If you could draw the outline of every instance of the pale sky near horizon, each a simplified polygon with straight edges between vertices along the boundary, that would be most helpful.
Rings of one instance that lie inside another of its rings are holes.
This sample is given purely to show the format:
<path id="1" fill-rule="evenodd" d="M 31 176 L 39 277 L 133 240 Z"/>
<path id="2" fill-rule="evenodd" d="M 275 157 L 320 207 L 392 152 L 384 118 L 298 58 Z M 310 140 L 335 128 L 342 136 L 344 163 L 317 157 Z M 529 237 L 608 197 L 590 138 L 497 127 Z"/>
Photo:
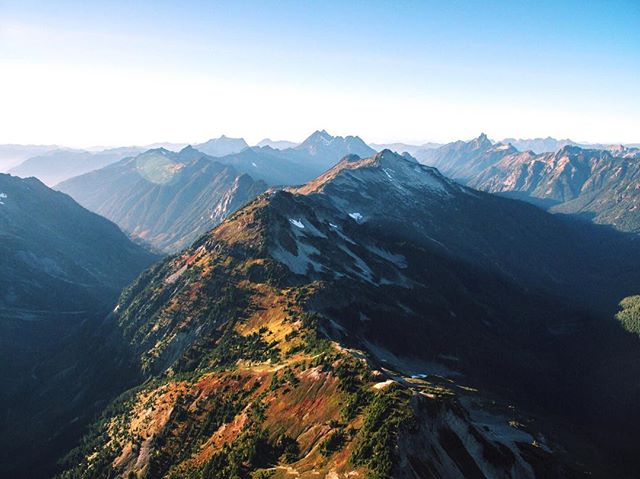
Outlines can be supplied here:
<path id="1" fill-rule="evenodd" d="M 113 1 L 107 2 L 0 0 L 0 143 L 58 144 L 77 147 L 130 145 L 169 142 L 197 143 L 222 134 L 244 137 L 250 144 L 266 137 L 299 141 L 318 128 L 340 135 L 355 134 L 370 142 L 440 142 L 472 138 L 485 131 L 493 139 L 551 136 L 589 142 L 640 143 L 640 1 L 626 1 L 374 1 Z"/>

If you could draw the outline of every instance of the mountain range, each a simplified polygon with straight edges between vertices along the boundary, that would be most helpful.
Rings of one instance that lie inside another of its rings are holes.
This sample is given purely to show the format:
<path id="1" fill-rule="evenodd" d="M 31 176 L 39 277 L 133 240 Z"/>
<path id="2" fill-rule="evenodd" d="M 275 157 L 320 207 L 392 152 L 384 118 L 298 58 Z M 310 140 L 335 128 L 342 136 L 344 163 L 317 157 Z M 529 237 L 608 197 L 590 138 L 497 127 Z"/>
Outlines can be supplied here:
<path id="1" fill-rule="evenodd" d="M 94 152 L 75 150 L 67 150 L 61 149 L 50 151 L 38 156 L 30 157 L 19 165 L 9 170 L 10 174 L 24 178 L 35 177 L 47 185 L 52 186 L 69 178 L 91 171 L 96 170 L 127 157 L 134 156 L 142 152 L 142 148 L 134 147 L 123 147 Z"/>
<path id="2" fill-rule="evenodd" d="M 323 131 L 316 132 L 295 149 L 276 150 L 270 147 L 247 147 L 240 152 L 214 158 L 192 147 L 185 148 L 178 153 L 162 149 L 155 149 L 60 183 L 56 188 L 71 196 L 83 206 L 113 221 L 133 237 L 163 251 L 174 252 L 184 248 L 231 213 L 266 189 L 268 185 L 292 185 L 304 183 L 331 167 L 342 157 L 355 151 L 367 155 L 375 152 L 357 137 L 332 137 Z"/>
<path id="3" fill-rule="evenodd" d="M 292 148 L 275 149 L 268 146 L 246 149 L 239 153 L 218 159 L 223 163 L 231 164 L 241 171 L 263 180 L 272 185 L 292 185 L 305 183 L 336 164 L 343 157 L 350 154 L 365 156 L 374 154 L 375 150 L 370 147 L 360 138 L 356 136 L 333 136 L 323 130 L 313 133 L 300 144 Z"/>
<path id="4" fill-rule="evenodd" d="M 597 223 L 612 225 L 621 231 L 640 233 L 640 222 L 637 212 L 640 207 L 640 150 L 624 148 L 605 150 L 588 150 L 573 146 L 568 146 L 555 153 L 535 155 L 528 152 L 507 156 L 468 183 L 477 188 L 492 192 L 506 194 L 546 206 L 553 212 L 579 215 Z"/>
<path id="5" fill-rule="evenodd" d="M 51 151 L 59 149 L 59 147 L 55 145 L 30 145 L 4 144 L 0 146 L 0 173 L 3 173 L 18 165 L 31 157 L 41 155 Z"/>
<path id="6" fill-rule="evenodd" d="M 640 150 L 623 146 L 596 149 L 567 145 L 554 152 L 519 151 L 512 143 L 492 141 L 485 135 L 432 148 L 375 151 L 357 136 L 334 137 L 322 129 L 294 147 L 247 146 L 245 140 L 223 137 L 175 152 L 162 148 L 147 150 L 59 183 L 57 193 L 35 179 L 0 175 L 0 305 L 2 309 L 0 423 L 0 477 L 106 478 L 111 477 L 283 478 L 535 478 L 635 477 L 640 361 L 637 285 L 640 281 L 640 244 L 637 218 Z M 110 219 L 136 241 L 170 254 L 162 259 L 130 241 Z"/>
<path id="7" fill-rule="evenodd" d="M 222 135 L 221 137 L 209 140 L 203 143 L 194 145 L 195 148 L 204 153 L 210 156 L 216 157 L 220 157 L 240 152 L 241 151 L 249 146 L 243 138 L 232 138 Z"/>
<path id="8" fill-rule="evenodd" d="M 617 146 L 615 144 L 595 143 L 585 143 L 575 142 L 569 139 L 564 139 L 558 140 L 551 137 L 546 138 L 524 139 L 507 138 L 501 141 L 501 143 L 510 144 L 522 151 L 531 151 L 538 154 L 556 152 L 566 146 L 576 146 L 585 149 L 606 149 Z M 636 144 L 629 144 L 625 147 L 632 148 L 638 148 L 640 145 Z"/>
<path id="9" fill-rule="evenodd" d="M 483 133 L 477 138 L 467 142 L 459 141 L 447 144 L 435 149 L 427 150 L 419 159 L 424 163 L 436 167 L 446 175 L 461 181 L 465 181 L 481 172 L 489 166 L 493 165 L 497 160 L 508 154 L 517 153 L 517 149 L 511 145 L 500 143 L 495 144 Z"/>
<path id="10" fill-rule="evenodd" d="M 188 145 L 173 143 L 159 143 L 145 147 L 138 146 L 111 148 L 102 148 L 98 147 L 87 150 L 82 150 L 52 146 L 0 145 L 0 171 L 5 168 L 10 174 L 25 178 L 34 176 L 49 186 L 53 186 L 67 179 L 92 171 L 99 169 L 125 158 L 135 156 L 147 150 L 161 148 L 173 151 L 177 151 Z M 238 152 L 248 147 L 247 143 L 242 139 L 229 138 L 222 134 L 222 136 L 197 145 L 199 150 L 211 156 L 223 156 Z"/>
<path id="11" fill-rule="evenodd" d="M 596 223 L 610 225 L 624 232 L 639 233 L 640 229 L 637 212 L 640 204 L 640 192 L 637 187 L 640 177 L 640 149 L 621 146 L 610 146 L 605 149 L 587 149 L 576 146 L 566 146 L 555 152 L 538 154 L 531 151 L 519 152 L 510 144 L 491 142 L 484 134 L 468 142 L 455 142 L 433 151 L 427 162 L 437 167 L 447 175 L 458 179 L 475 188 L 524 200 L 558 213 L 570 214 Z"/>
<path id="12" fill-rule="evenodd" d="M 377 151 L 388 149 L 400 154 L 406 152 L 415 157 L 421 160 L 423 155 L 427 154 L 425 150 L 429 150 L 441 147 L 444 144 L 431 142 L 417 145 L 402 143 L 371 143 L 370 146 Z"/>
<path id="13" fill-rule="evenodd" d="M 221 163 L 191 147 L 187 147 L 176 153 L 162 149 L 150 150 L 135 157 L 126 159 L 99 170 L 69 180 L 58 185 L 58 189 L 70 195 L 87 208 L 113 221 L 132 236 L 164 251 L 174 252 L 185 248 L 231 213 L 266 189 L 266 184 L 238 171 L 231 165 Z"/>
<path id="14" fill-rule="evenodd" d="M 299 145 L 297 143 L 285 140 L 272 140 L 269 138 L 265 138 L 256 144 L 255 146 L 260 147 L 265 147 L 267 146 L 276 149 L 280 150 L 289 148 L 293 148 Z"/>
<path id="15" fill-rule="evenodd" d="M 531 151 L 538 154 L 543 153 L 554 152 L 559 150 L 566 146 L 577 146 L 579 144 L 569 139 L 560 139 L 560 140 L 550 137 L 544 138 L 524 139 L 506 138 L 500 142 L 504 144 L 511 144 L 520 151 Z"/>
<path id="16" fill-rule="evenodd" d="M 611 319 L 618 298 L 637 288 L 640 272 L 640 244 L 623 235 L 548 213 L 534 206 L 471 189 L 444 177 L 439 171 L 387 150 L 363 160 L 353 154 L 305 186 L 265 192 L 179 254 L 167 258 L 143 274 L 125 291 L 105 321 L 106 343 L 120 343 L 112 356 L 135 372 L 135 386 L 119 396 L 65 461 L 60 478 L 109 477 L 395 477 L 603 477 L 633 471 L 639 390 L 635 380 L 640 357 L 637 339 Z"/>
<path id="17" fill-rule="evenodd" d="M 112 307 L 121 290 L 158 257 L 131 242 L 113 223 L 81 207 L 67 195 L 51 190 L 35 178 L 23 179 L 0 173 L 0 379 L 2 386 L 0 393 L 0 463 L 6 464 L 9 457 L 17 461 L 24 457 L 25 451 L 57 430 L 51 425 L 60 419 L 51 404 L 29 410 L 27 406 L 48 376 L 37 371 L 41 363 L 51 364 L 52 358 L 66 348 L 68 339 L 83 328 L 99 322 Z M 74 364 L 66 362 L 56 373 L 61 374 Z M 43 458 L 50 453 L 42 447 L 39 451 Z M 43 415 L 31 414 L 36 410 Z"/>

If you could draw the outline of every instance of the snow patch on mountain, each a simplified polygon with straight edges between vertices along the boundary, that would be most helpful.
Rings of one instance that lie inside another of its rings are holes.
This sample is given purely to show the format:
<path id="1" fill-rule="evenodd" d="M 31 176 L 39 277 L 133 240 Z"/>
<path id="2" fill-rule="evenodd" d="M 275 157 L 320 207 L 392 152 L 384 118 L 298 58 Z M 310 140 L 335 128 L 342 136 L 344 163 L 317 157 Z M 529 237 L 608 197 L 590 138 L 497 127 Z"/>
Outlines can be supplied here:
<path id="1" fill-rule="evenodd" d="M 373 279 L 374 275 L 373 272 L 367 263 L 359 256 L 350 250 L 347 246 L 343 245 L 339 245 L 337 246 L 354 260 L 354 264 L 352 268 L 347 268 L 349 272 L 350 272 L 357 277 L 367 282 L 372 283 L 376 283 Z"/>
<path id="2" fill-rule="evenodd" d="M 301 229 L 304 229 L 305 227 L 303 223 L 299 220 L 294 219 L 290 218 L 289 221 L 291 224 Z"/>
<path id="3" fill-rule="evenodd" d="M 306 274 L 310 268 L 315 272 L 322 272 L 323 266 L 317 261 L 311 258 L 312 254 L 319 257 L 321 256 L 320 251 L 310 245 L 298 240 L 296 242 L 297 254 L 294 254 L 279 245 L 272 250 L 271 254 L 274 259 L 282 263 L 286 266 L 293 272 L 297 274 Z"/>

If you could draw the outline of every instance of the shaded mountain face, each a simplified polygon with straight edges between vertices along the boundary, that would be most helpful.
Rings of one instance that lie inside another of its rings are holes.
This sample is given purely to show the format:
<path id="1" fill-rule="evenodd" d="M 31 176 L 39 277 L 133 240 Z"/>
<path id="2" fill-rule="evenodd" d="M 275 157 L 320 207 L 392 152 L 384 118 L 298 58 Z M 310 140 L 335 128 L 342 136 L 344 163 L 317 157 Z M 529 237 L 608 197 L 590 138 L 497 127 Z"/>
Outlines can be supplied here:
<path id="1" fill-rule="evenodd" d="M 37 417 L 33 409 L 23 414 L 17 412 L 44 380 L 34 371 L 39 363 L 48 361 L 67 345 L 67 339 L 85 324 L 101 320 L 112 307 L 122 288 L 157 258 L 132 242 L 111 222 L 86 210 L 66 195 L 52 190 L 34 178 L 24 179 L 2 174 L 0 178 L 0 379 L 3 385 L 0 395 L 0 434 L 3 457 L 0 462 L 5 463 L 4 454 L 17 445 L 25 446 L 38 440 L 35 433 L 26 439 L 21 435 L 35 424 L 45 436 L 53 431 L 45 429 L 48 418 Z M 56 373 L 70 367 L 71 362 Z"/>
<path id="2" fill-rule="evenodd" d="M 531 152 L 520 153 L 507 156 L 469 181 L 471 186 L 487 191 L 514 196 L 536 204 L 549 207 L 552 212 L 578 215 L 598 223 L 611 225 L 622 231 L 636 233 L 640 232 L 640 218 L 638 214 L 640 206 L 640 150 L 621 147 L 613 147 L 606 150 L 591 150 L 568 146 L 555 153 L 536 155 Z"/>
<path id="3" fill-rule="evenodd" d="M 584 468 L 603 478 L 619 465 L 633 465 L 639 391 L 634 378 L 640 353 L 636 337 L 584 303 L 572 284 L 579 280 L 593 300 L 605 302 L 617 294 L 598 290 L 604 280 L 621 290 L 639 283 L 623 274 L 637 267 L 596 256 L 587 231 L 527 204 L 478 192 L 443 177 L 438 171 L 386 151 L 365 160 L 351 156 L 306 186 L 263 194 L 178 255 L 166 259 L 140 276 L 121 297 L 115 311 L 105 320 L 121 343 L 141 384 L 114 401 L 81 445 L 68 456 L 62 478 L 147 476 L 152 477 L 374 477 L 584 477 Z M 599 236 L 600 246 L 633 262 L 638 261 L 637 246 L 615 234 Z M 601 446 L 599 432 L 608 437 L 610 450 Z"/>
<path id="4" fill-rule="evenodd" d="M 132 236 L 150 244 L 159 249 L 172 252 L 185 248 L 200 236 L 222 221 L 227 216 L 266 189 L 266 184 L 236 171 L 233 166 L 223 164 L 188 146 L 177 154 L 163 149 L 150 150 L 134 158 L 129 158 L 105 168 L 72 179 L 60 184 L 58 188 L 75 198 L 81 204 L 113 221 Z"/>
<path id="5" fill-rule="evenodd" d="M 477 138 L 467 142 L 459 141 L 445 145 L 439 148 L 420 152 L 417 157 L 421 162 L 437 168 L 446 175 L 461 181 L 465 181 L 474 176 L 495 163 L 505 156 L 518 152 L 512 145 L 499 143 L 493 144 L 484 133 Z"/>
<path id="6" fill-rule="evenodd" d="M 141 148 L 135 147 L 129 148 L 123 147 L 94 152 L 71 150 L 56 150 L 40 156 L 31 157 L 16 167 L 10 170 L 10 174 L 24 178 L 35 177 L 50 187 L 62 181 L 103 167 L 116 162 L 126 157 L 134 156 L 142 152 Z"/>
<path id="7" fill-rule="evenodd" d="M 153 256 L 138 246 L 131 243 L 115 224 L 86 210 L 66 195 L 52 190 L 33 178 L 24 180 L 4 174 L 0 176 L 0 230 L 2 254 L 2 265 L 0 307 L 20 317 L 37 319 L 39 310 L 78 311 L 106 298 L 112 297 L 143 268 L 148 265 Z"/>
<path id="8" fill-rule="evenodd" d="M 268 146 L 248 148 L 238 153 L 219 158 L 217 160 L 253 177 L 264 181 L 270 185 L 292 185 L 301 184 L 316 176 L 321 172 L 315 166 L 301 162 L 298 154 L 290 154 L 295 151 L 290 149 L 278 150 Z"/>
<path id="9" fill-rule="evenodd" d="M 194 148 L 210 156 L 216 157 L 220 157 L 239 152 L 248 147 L 248 145 L 243 138 L 230 138 L 223 135 L 221 137 L 209 140 L 205 143 L 194 145 Z"/>

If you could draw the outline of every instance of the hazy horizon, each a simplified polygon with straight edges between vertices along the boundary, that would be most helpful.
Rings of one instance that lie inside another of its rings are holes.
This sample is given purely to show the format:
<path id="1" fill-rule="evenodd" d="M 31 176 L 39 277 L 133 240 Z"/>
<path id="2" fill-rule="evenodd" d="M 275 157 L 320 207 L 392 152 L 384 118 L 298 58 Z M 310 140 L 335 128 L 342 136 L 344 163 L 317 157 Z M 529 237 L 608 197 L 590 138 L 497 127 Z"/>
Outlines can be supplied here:
<path id="1" fill-rule="evenodd" d="M 264 137 L 254 141 L 248 141 L 246 137 L 241 136 L 235 137 L 223 133 L 195 141 L 155 141 L 148 143 L 114 144 L 91 144 L 85 145 L 53 143 L 0 143 L 0 146 L 21 146 L 44 147 L 54 147 L 64 149 L 90 151 L 96 152 L 105 150 L 121 148 L 152 148 L 167 147 L 174 145 L 180 149 L 187 146 L 193 146 L 223 137 L 235 139 L 244 139 L 252 147 L 265 140 L 276 142 L 282 141 L 300 144 L 312 134 L 323 129 L 333 136 L 358 136 L 368 145 L 386 145 L 403 144 L 416 147 L 429 144 L 438 145 L 443 145 L 457 141 L 470 141 L 485 133 L 481 132 L 472 137 L 458 138 L 440 142 L 427 140 L 415 141 L 390 140 L 386 141 L 371 141 L 356 133 L 341 135 L 334 134 L 329 128 L 318 128 L 303 137 L 298 139 Z M 640 141 L 622 142 L 595 142 L 588 140 L 560 137 L 552 137 L 548 135 L 537 137 L 520 137 L 508 136 L 500 138 L 493 138 L 489 136 L 490 140 L 497 143 L 509 139 L 526 142 L 531 141 L 552 139 L 559 142 L 570 141 L 583 146 L 598 145 L 623 145 L 636 147 L 640 145 Z"/>
<path id="2" fill-rule="evenodd" d="M 477 136 L 482 130 L 494 139 L 551 137 L 598 143 L 639 143 L 640 99 L 636 89 L 640 81 L 640 29 L 640 4 L 624 0 L 615 4 L 570 2 L 556 3 L 500 2 L 369 2 L 364 7 L 358 3 L 234 2 L 135 2 L 64 2 L 10 1 L 0 5 L 0 99 L 4 114 L 0 120 L 0 143 L 59 144 L 73 147 L 139 145 L 161 142 L 191 143 L 219 136 L 243 137 L 252 145 L 264 138 L 300 141 L 314 129 L 325 128 L 335 135 L 358 135 L 369 142 L 440 143 Z"/>

